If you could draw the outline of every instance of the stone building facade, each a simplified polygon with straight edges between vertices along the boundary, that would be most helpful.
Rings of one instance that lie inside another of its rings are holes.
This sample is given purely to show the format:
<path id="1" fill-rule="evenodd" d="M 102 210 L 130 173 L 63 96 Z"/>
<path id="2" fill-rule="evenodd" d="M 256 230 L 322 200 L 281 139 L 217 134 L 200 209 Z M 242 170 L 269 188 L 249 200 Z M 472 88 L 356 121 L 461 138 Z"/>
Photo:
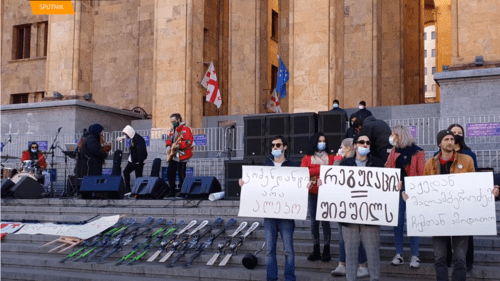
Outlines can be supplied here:
<path id="1" fill-rule="evenodd" d="M 500 9 L 495 0 L 470 1 L 450 0 L 169 0 L 117 0 L 107 1 L 85 0 L 72 1 L 76 15 L 32 15 L 29 1 L 1 0 L 1 103 L 34 102 L 50 98 L 55 90 L 66 97 L 79 96 L 91 91 L 95 103 L 121 109 L 141 108 L 153 115 L 153 127 L 169 127 L 169 114 L 178 111 L 191 126 L 201 128 L 204 116 L 266 113 L 264 105 L 268 99 L 279 54 L 290 71 L 290 80 L 287 85 L 287 97 L 280 101 L 284 112 L 324 111 L 330 109 L 334 99 L 339 99 L 343 108 L 355 107 L 360 100 L 366 100 L 368 107 L 425 103 L 424 88 L 423 32 L 427 5 L 443 6 L 437 13 L 450 13 L 450 37 L 441 43 L 451 45 L 450 62 L 437 62 L 440 73 L 442 64 L 449 64 L 451 70 L 471 67 L 477 55 L 483 55 L 487 66 L 496 65 L 500 60 L 500 20 L 497 16 Z M 211 60 L 215 66 L 223 101 L 220 109 L 204 101 L 205 89 L 199 85 Z"/>

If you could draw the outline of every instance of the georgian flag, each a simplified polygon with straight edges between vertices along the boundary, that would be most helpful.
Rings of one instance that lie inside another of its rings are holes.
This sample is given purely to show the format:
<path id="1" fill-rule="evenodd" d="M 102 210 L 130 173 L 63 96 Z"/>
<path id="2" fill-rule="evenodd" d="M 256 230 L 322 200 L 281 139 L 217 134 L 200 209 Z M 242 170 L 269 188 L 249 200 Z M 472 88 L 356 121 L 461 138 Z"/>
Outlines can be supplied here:
<path id="1" fill-rule="evenodd" d="M 206 101 L 214 104 L 219 108 L 221 107 L 222 101 L 218 83 L 214 66 L 212 61 L 211 63 L 202 81 L 201 80 L 201 85 L 207 89 L 206 96 Z"/>
<path id="2" fill-rule="evenodd" d="M 268 108 L 268 112 L 270 111 L 276 113 L 282 113 L 280 106 L 278 94 L 277 95 L 276 89 L 274 89 L 271 96 L 266 105 L 267 110 Z"/>

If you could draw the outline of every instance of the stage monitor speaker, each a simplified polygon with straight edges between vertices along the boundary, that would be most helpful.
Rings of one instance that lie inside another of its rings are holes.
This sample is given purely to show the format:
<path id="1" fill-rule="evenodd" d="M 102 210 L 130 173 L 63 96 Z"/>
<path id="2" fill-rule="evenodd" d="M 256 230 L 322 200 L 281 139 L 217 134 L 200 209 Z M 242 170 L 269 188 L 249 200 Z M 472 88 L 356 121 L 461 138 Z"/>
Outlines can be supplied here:
<path id="1" fill-rule="evenodd" d="M 317 132 L 317 113 L 306 113 L 290 114 L 290 135 L 307 134 L 311 135 Z"/>
<path id="2" fill-rule="evenodd" d="M 244 125 L 245 137 L 262 137 L 266 135 L 266 117 L 264 116 L 252 116 L 248 117 L 244 117 Z"/>
<path id="3" fill-rule="evenodd" d="M 318 117 L 318 132 L 321 132 L 325 134 L 336 133 L 344 133 L 345 135 L 346 130 L 345 126 L 346 126 L 345 114 L 341 113 L 337 113 L 329 111 L 324 112 L 319 112 Z"/>
<path id="4" fill-rule="evenodd" d="M 161 178 L 152 176 L 150 177 L 140 177 L 136 179 L 133 187 L 131 193 L 131 197 L 140 198 L 163 199 L 166 194 L 168 190 L 168 186 Z"/>
<path id="5" fill-rule="evenodd" d="M 161 159 L 159 158 L 155 158 L 152 165 L 151 172 L 150 176 L 153 177 L 160 177 L 161 163 Z"/>
<path id="6" fill-rule="evenodd" d="M 4 198 L 10 195 L 11 191 L 11 188 L 16 184 L 9 179 L 7 178 L 1 180 L 1 197 Z"/>
<path id="7" fill-rule="evenodd" d="M 333 154 L 335 154 L 338 150 L 340 147 L 342 142 L 345 137 L 345 134 L 343 133 L 339 133 L 337 134 L 325 134 L 325 136 L 329 150 L 328 153 Z"/>
<path id="8" fill-rule="evenodd" d="M 290 119 L 290 115 L 288 114 L 274 114 L 270 115 L 266 115 L 266 135 L 289 135 L 290 127 L 289 123 Z"/>
<path id="9" fill-rule="evenodd" d="M 25 199 L 36 199 L 40 198 L 42 193 L 43 193 L 43 186 L 40 184 L 35 180 L 30 177 L 24 177 L 14 185 L 11 189 L 12 194 L 16 197 L 18 198 Z"/>
<path id="10" fill-rule="evenodd" d="M 125 188 L 124 182 L 121 176 L 85 176 L 83 179 L 82 184 L 80 189 L 80 193 L 83 199 L 123 199 Z"/>
<path id="11" fill-rule="evenodd" d="M 231 179 L 225 181 L 225 194 L 224 199 L 231 200 L 239 200 L 240 198 L 241 187 L 239 185 L 239 179 Z"/>
<path id="12" fill-rule="evenodd" d="M 303 134 L 301 135 L 291 135 L 290 138 L 290 142 L 288 150 L 290 154 L 290 157 L 295 158 L 300 158 L 304 156 L 306 154 L 309 142 L 309 141 L 312 136 L 311 134 Z"/>
<path id="13" fill-rule="evenodd" d="M 252 160 L 227 160 L 224 162 L 225 168 L 225 178 L 226 180 L 231 179 L 238 179 L 242 178 L 242 166 L 247 165 L 252 165 Z"/>
<path id="14" fill-rule="evenodd" d="M 217 178 L 209 176 L 202 176 L 200 177 L 186 177 L 183 183 L 180 194 L 181 197 L 189 198 L 193 198 L 208 199 L 209 194 L 221 191 L 221 186 Z"/>
<path id="15" fill-rule="evenodd" d="M 264 158 L 267 151 L 266 141 L 266 137 L 245 137 L 244 140 L 244 159 L 260 158 Z"/>

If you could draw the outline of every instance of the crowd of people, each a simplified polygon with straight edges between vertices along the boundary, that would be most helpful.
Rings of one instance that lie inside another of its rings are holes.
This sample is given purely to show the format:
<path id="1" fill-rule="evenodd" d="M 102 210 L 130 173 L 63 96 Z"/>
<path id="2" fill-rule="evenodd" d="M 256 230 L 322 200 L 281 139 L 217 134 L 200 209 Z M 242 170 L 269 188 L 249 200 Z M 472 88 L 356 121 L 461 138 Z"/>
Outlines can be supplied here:
<path id="1" fill-rule="evenodd" d="M 474 172 L 478 169 L 475 155 L 465 143 L 463 138 L 464 130 L 460 125 L 454 124 L 437 134 L 436 139 L 438 150 L 433 158 L 426 161 L 424 150 L 416 145 L 416 141 L 407 127 L 398 125 L 391 129 L 384 121 L 375 119 L 370 111 L 366 109 L 366 104 L 363 100 L 359 105 L 359 110 L 348 119 L 349 125 L 341 147 L 336 155 L 330 154 L 324 134 L 320 132 L 313 135 L 310 139 L 306 154 L 302 159 L 300 166 L 309 168 L 310 176 L 308 202 L 308 212 L 311 225 L 312 253 L 307 256 L 308 261 L 330 261 L 331 228 L 329 221 L 316 221 L 316 211 L 319 189 L 323 186 L 319 177 L 321 165 L 332 165 L 366 167 L 383 167 L 400 169 L 401 180 L 399 184 L 400 194 L 398 223 L 394 230 L 395 255 L 391 263 L 394 267 L 405 264 L 403 244 L 406 204 L 408 197 L 405 192 L 404 177 Z M 367 224 L 339 223 L 339 259 L 337 267 L 330 272 L 334 276 L 345 276 L 348 281 L 369 276 L 371 281 L 380 280 L 380 226 Z M 448 271 L 453 253 L 455 260 L 452 277 L 453 281 L 466 280 L 466 273 L 472 269 L 473 255 L 473 238 L 468 236 L 436 236 L 431 238 L 433 243 L 436 280 L 448 280 Z M 285 263 L 284 280 L 296 280 L 294 264 L 295 258 L 293 243 L 294 221 L 287 219 L 278 219 L 264 218 L 267 251 L 266 258 L 267 280 L 278 280 L 278 268 L 276 256 L 277 237 L 280 232 L 284 247 Z M 285 138 L 278 136 L 271 140 L 271 157 L 265 160 L 265 166 L 295 166 L 299 165 L 287 158 L 287 144 Z M 419 249 L 419 237 L 410 237 L 410 257 L 408 261 L 410 268 L 420 268 Z M 345 111 L 339 107 L 339 101 L 335 99 L 332 111 L 347 115 Z M 492 190 L 493 196 L 499 197 L 499 186 L 495 185 Z M 320 224 L 323 232 L 323 250 L 321 253 Z M 245 184 L 240 179 L 240 185 Z"/>

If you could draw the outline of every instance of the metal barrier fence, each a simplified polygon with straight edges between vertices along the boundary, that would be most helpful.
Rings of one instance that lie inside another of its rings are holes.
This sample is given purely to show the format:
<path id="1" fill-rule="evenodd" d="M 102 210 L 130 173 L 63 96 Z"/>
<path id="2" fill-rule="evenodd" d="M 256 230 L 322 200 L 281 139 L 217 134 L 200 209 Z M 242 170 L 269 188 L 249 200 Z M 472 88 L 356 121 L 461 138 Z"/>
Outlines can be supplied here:
<path id="1" fill-rule="evenodd" d="M 401 125 L 409 127 L 411 131 L 413 136 L 416 137 L 417 145 L 435 145 L 436 141 L 436 136 L 439 131 L 439 118 L 435 117 L 428 117 L 424 118 L 417 118 L 401 119 L 397 119 L 383 120 L 392 128 L 397 125 L 401 124 Z"/>

